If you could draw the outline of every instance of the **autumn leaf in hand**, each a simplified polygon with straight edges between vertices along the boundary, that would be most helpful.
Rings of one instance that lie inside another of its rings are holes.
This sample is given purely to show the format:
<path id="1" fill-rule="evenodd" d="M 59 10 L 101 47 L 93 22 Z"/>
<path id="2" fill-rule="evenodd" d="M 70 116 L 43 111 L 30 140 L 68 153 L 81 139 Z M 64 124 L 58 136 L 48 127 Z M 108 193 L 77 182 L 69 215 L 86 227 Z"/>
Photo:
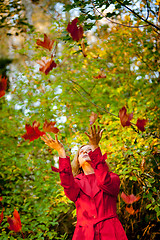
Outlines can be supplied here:
<path id="1" fill-rule="evenodd" d="M 39 137 L 44 135 L 46 133 L 41 131 L 38 129 L 38 128 L 40 124 L 38 122 L 34 121 L 31 127 L 29 124 L 27 124 L 25 125 L 26 133 L 27 134 L 22 135 L 22 139 L 23 137 L 26 141 L 28 139 L 31 141 L 29 142 L 36 140 L 34 139 L 38 139 Z"/>
<path id="2" fill-rule="evenodd" d="M 131 124 L 130 121 L 133 117 L 133 113 L 129 114 L 127 114 L 127 111 L 125 107 L 121 108 L 119 111 L 119 115 L 121 123 L 123 127 L 128 126 L 132 125 Z"/>
<path id="3" fill-rule="evenodd" d="M 139 210 L 137 210 L 135 211 L 132 206 L 128 207 L 126 205 L 126 210 L 129 214 L 133 215 L 139 212 Z"/>
<path id="4" fill-rule="evenodd" d="M 79 25 L 80 26 L 77 26 L 78 20 L 78 18 L 76 18 L 70 23 L 68 23 L 67 30 L 70 34 L 72 38 L 74 41 L 78 41 L 83 38 L 83 27 Z"/>
<path id="5" fill-rule="evenodd" d="M 90 124 L 90 125 L 94 124 L 94 123 L 96 120 L 98 116 L 96 113 L 92 112 L 89 118 Z"/>
<path id="6" fill-rule="evenodd" d="M 144 128 L 148 120 L 146 119 L 141 119 L 143 120 L 138 119 L 136 125 L 140 131 L 143 131 L 141 132 L 145 131 L 145 128 Z"/>
<path id="7" fill-rule="evenodd" d="M 36 44 L 43 47 L 44 48 L 48 49 L 50 52 L 52 48 L 55 41 L 54 40 L 50 40 L 50 39 L 45 33 L 44 35 L 44 41 L 41 41 L 39 38 L 36 43 Z"/>
<path id="8" fill-rule="evenodd" d="M 131 195 L 127 195 L 123 192 L 122 191 L 121 197 L 126 204 L 131 204 L 139 200 L 140 198 L 140 196 L 138 196 L 138 197 L 132 194 Z"/>
<path id="9" fill-rule="evenodd" d="M 54 122 L 50 121 L 52 122 L 47 122 L 47 120 L 45 120 L 43 127 L 44 132 L 52 132 L 56 134 L 59 132 L 59 129 L 53 125 L 57 124 L 55 123 L 57 122 Z"/>
<path id="10" fill-rule="evenodd" d="M 47 75 L 54 67 L 55 69 L 57 65 L 52 58 L 50 59 L 46 59 L 46 57 L 42 57 L 40 61 L 39 59 L 37 62 L 40 66 L 39 70 Z"/>
<path id="11" fill-rule="evenodd" d="M 1 75 L 0 77 L 0 98 L 4 96 L 5 95 L 5 91 L 7 88 L 7 78 L 3 77 L 3 79 Z"/>
<path id="12" fill-rule="evenodd" d="M 8 220 L 9 225 L 10 223 L 9 229 L 15 232 L 20 232 L 22 228 L 20 217 L 18 211 L 15 209 L 13 213 L 13 218 L 8 217 L 7 222 Z"/>

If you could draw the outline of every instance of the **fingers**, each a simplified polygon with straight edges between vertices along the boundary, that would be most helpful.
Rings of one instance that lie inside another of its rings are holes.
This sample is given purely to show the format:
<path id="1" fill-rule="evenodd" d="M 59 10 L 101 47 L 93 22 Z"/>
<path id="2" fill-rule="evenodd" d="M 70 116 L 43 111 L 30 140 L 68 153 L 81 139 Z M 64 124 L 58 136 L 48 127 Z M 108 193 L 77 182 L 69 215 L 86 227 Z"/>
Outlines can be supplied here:
<path id="1" fill-rule="evenodd" d="M 85 133 L 90 139 L 90 135 L 86 132 Z"/>

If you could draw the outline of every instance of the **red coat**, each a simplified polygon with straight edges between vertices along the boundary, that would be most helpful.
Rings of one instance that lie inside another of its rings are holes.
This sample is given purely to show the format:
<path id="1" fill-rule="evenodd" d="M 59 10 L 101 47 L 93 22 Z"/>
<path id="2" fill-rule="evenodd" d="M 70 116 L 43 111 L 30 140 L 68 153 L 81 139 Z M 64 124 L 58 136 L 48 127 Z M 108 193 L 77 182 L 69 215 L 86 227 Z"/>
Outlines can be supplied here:
<path id="1" fill-rule="evenodd" d="M 95 173 L 90 175 L 80 174 L 74 178 L 72 174 L 71 166 L 69 157 L 64 158 L 60 158 L 59 165 L 59 169 L 61 181 L 61 184 L 64 188 L 65 193 L 67 197 L 75 203 L 77 212 L 77 222 L 74 234 L 72 240 L 127 240 L 125 232 L 120 222 L 116 213 L 116 208 L 117 196 L 119 192 L 120 180 L 117 174 L 110 172 L 107 165 L 105 161 L 105 157 L 101 153 L 100 148 L 98 148 L 94 151 L 89 153 Z"/>

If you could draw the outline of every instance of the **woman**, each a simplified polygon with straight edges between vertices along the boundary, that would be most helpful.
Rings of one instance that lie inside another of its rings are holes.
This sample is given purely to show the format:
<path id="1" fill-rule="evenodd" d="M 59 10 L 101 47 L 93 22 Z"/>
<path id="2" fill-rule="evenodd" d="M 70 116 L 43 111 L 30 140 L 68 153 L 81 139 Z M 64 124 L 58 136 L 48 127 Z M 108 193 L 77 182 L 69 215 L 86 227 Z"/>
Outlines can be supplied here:
<path id="1" fill-rule="evenodd" d="M 58 151 L 59 157 L 59 169 L 61 184 L 67 197 L 75 203 L 77 212 L 77 222 L 74 234 L 72 240 L 127 240 L 125 232 L 120 222 L 116 213 L 116 208 L 117 196 L 119 192 L 120 180 L 117 174 L 110 172 L 108 166 L 105 161 L 106 155 L 102 156 L 101 150 L 98 145 L 102 136 L 103 130 L 94 126 L 90 130 L 90 134 L 85 132 L 89 139 L 89 145 L 83 145 L 79 150 L 77 155 L 72 164 L 73 170 L 75 177 L 73 175 L 69 157 L 66 154 L 63 145 L 58 141 L 57 134 L 54 141 L 50 135 L 42 137 L 42 140 L 50 147 Z"/>

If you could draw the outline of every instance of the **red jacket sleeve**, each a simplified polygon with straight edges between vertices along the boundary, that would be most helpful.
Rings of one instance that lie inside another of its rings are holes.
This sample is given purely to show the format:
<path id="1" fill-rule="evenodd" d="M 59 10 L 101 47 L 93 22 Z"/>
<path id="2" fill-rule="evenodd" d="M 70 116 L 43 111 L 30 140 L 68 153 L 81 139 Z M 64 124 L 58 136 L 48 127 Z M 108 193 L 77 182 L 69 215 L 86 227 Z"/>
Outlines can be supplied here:
<path id="1" fill-rule="evenodd" d="M 63 186 L 65 194 L 70 200 L 75 202 L 78 196 L 80 189 L 78 185 L 76 183 L 73 176 L 70 162 L 70 158 L 68 157 L 64 158 L 59 158 L 59 172 L 61 181 L 61 185 Z"/>
<path id="2" fill-rule="evenodd" d="M 94 169 L 98 184 L 99 187 L 104 191 L 113 196 L 117 196 L 119 192 L 120 182 L 119 176 L 117 174 L 110 172 L 107 164 L 105 161 L 106 157 L 106 155 L 102 156 L 102 154 L 100 148 L 98 148 L 93 151 L 89 152 L 89 155 L 91 159 L 91 165 L 93 168 Z"/>

